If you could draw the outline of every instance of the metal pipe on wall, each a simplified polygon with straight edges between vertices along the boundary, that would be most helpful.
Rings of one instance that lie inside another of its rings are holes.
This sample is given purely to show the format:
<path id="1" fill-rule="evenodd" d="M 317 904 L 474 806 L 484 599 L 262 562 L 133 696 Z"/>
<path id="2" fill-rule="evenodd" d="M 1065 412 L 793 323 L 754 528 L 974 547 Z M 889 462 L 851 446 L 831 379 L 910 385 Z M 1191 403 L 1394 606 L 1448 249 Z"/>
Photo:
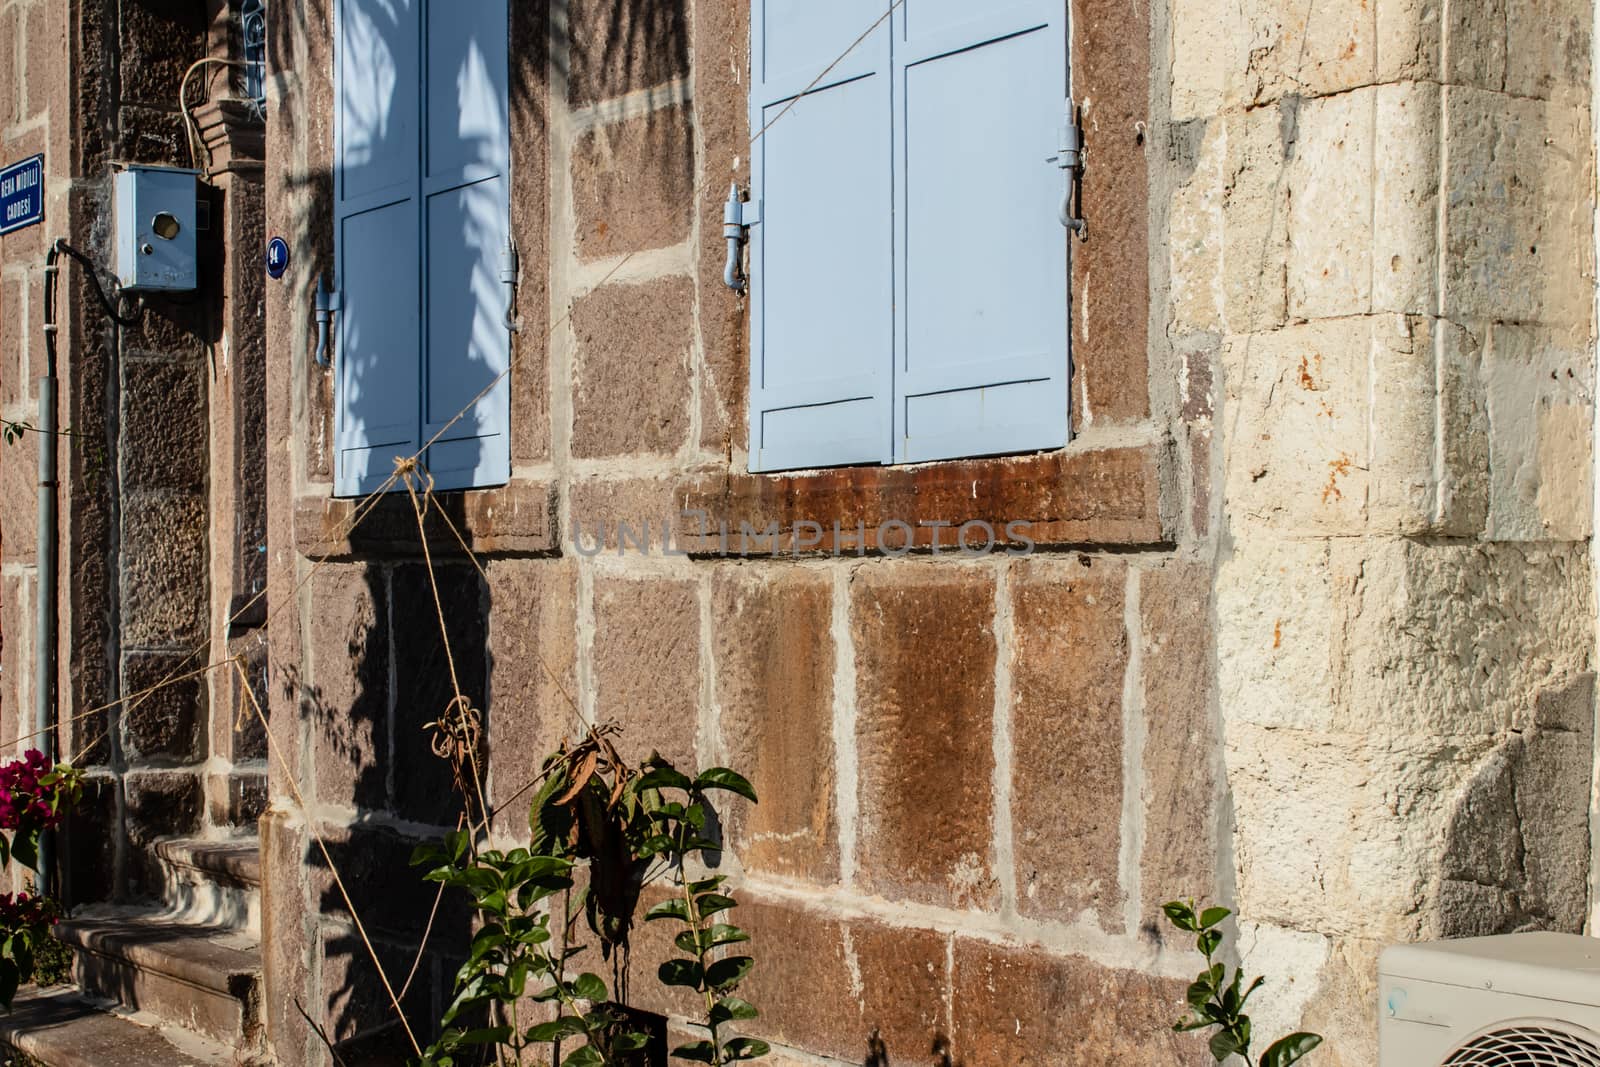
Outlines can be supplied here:
<path id="1" fill-rule="evenodd" d="M 46 358 L 45 374 L 38 380 L 38 507 L 36 553 L 37 570 L 35 660 L 35 745 L 53 763 L 56 757 L 55 724 L 58 567 L 57 430 L 57 370 L 55 304 L 57 247 L 53 245 L 47 257 L 44 327 Z M 52 836 L 48 831 L 39 838 L 37 891 L 48 894 L 52 887 Z"/>

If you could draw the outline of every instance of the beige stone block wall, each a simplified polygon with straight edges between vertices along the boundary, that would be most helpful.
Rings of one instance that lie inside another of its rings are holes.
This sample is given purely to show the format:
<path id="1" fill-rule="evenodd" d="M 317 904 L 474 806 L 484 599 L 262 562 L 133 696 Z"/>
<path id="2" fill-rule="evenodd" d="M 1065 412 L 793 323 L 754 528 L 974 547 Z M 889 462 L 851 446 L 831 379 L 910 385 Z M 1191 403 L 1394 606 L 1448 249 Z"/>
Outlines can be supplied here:
<path id="1" fill-rule="evenodd" d="M 1592 486 L 1594 347 L 1594 145 L 1589 107 L 1591 5 L 1575 2 L 1531 5 L 1397 0 L 1325 3 L 1173 1 L 1171 107 L 1195 162 L 1172 189 L 1169 332 L 1179 343 L 1216 344 L 1221 521 L 1215 577 L 1218 709 L 1232 829 L 1221 850 L 1242 914 L 1246 962 L 1278 976 L 1257 1025 L 1265 1032 L 1303 1023 L 1329 1035 L 1322 1060 L 1353 1067 L 1375 1062 L 1375 957 L 1385 942 L 1533 927 L 1580 930 L 1586 915 L 1593 706 Z"/>

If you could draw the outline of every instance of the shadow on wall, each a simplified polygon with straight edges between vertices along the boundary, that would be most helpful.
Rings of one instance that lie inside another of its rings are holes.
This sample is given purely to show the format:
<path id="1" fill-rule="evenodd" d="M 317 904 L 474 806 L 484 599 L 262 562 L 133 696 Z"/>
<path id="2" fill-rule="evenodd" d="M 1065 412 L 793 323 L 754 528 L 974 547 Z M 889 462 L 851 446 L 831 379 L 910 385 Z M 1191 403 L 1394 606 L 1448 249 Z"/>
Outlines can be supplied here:
<path id="1" fill-rule="evenodd" d="M 284 692 L 296 702 L 310 750 L 315 803 L 357 809 L 348 831 L 327 831 L 328 850 L 397 993 L 411 978 L 402 1002 L 417 1039 L 426 1042 L 450 995 L 450 981 L 461 961 L 448 953 L 462 951 L 471 937 L 471 916 L 460 899 L 442 899 L 419 961 L 419 949 L 438 891 L 409 865 L 418 836 L 437 836 L 454 827 L 462 807 L 449 764 L 434 753 L 428 724 L 444 713 L 454 696 L 450 658 L 463 693 L 486 714 L 482 747 L 487 750 L 487 585 L 471 565 L 439 564 L 435 573 L 450 639 L 448 658 L 427 567 L 419 563 L 329 565 L 337 572 L 324 585 L 313 584 L 312 677 L 293 667 L 281 668 Z M 321 851 L 309 841 L 300 859 L 310 871 L 320 930 L 311 956 L 321 968 L 322 1011 L 313 1014 L 348 1064 L 404 1063 L 410 1047 Z M 439 829 L 403 835 L 390 821 Z"/>
<path id="2" fill-rule="evenodd" d="M 1456 803 L 1446 835 L 1432 935 L 1445 939 L 1530 930 L 1582 931 L 1586 916 L 1590 847 L 1588 816 L 1592 768 L 1594 675 L 1585 674 L 1536 695 L 1531 720 L 1514 728 L 1510 737 L 1485 760 Z"/>

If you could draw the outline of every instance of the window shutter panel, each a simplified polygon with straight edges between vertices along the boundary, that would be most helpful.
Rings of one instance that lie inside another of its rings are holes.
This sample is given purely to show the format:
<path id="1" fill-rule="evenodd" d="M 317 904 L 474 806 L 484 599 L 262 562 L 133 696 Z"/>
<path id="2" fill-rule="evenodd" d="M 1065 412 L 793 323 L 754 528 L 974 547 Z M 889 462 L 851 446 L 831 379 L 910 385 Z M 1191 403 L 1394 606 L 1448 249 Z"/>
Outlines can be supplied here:
<path id="1" fill-rule="evenodd" d="M 751 229 L 752 334 L 750 467 L 756 471 L 890 461 L 889 405 L 893 335 L 890 26 L 888 19 L 801 99 L 795 100 L 890 5 L 852 0 L 752 0 L 752 134 L 773 123 L 752 147 L 752 189 L 759 221 Z"/>
<path id="2" fill-rule="evenodd" d="M 500 275 L 501 254 L 509 232 L 508 14 L 506 0 L 473 0 L 469 3 L 429 0 L 424 34 L 426 135 L 423 150 L 423 328 L 427 352 L 422 387 L 422 437 L 425 442 L 439 435 L 424 460 L 439 489 L 454 489 L 502 484 L 509 479 L 510 337 L 505 321 L 509 292 Z"/>
<path id="3" fill-rule="evenodd" d="M 377 489 L 392 474 L 394 458 L 413 454 L 419 446 L 417 393 L 420 383 L 420 343 L 418 285 L 420 169 L 417 149 L 419 138 L 418 0 L 336 0 L 336 98 L 334 187 L 335 267 L 343 308 L 336 316 L 337 344 L 335 493 L 356 496 Z"/>
<path id="4" fill-rule="evenodd" d="M 893 415 L 896 462 L 910 462 L 1061 447 L 1067 440 L 1068 232 L 1058 220 L 1065 175 L 1049 158 L 1054 155 L 1067 101 L 1066 5 L 1059 0 L 977 3 L 968 0 L 908 0 L 895 16 L 895 157 L 904 168 L 896 193 L 897 311 Z"/>

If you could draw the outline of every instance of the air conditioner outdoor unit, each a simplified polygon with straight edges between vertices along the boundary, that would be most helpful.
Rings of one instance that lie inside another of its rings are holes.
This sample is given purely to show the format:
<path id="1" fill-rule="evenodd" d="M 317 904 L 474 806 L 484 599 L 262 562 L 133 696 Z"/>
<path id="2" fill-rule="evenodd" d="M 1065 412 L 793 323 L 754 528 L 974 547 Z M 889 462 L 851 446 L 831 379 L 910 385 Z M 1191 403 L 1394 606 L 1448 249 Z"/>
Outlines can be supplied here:
<path id="1" fill-rule="evenodd" d="M 1379 966 L 1379 1067 L 1600 1067 L 1600 939 L 1568 934 L 1538 932 L 1390 947 L 1381 956 Z"/>

